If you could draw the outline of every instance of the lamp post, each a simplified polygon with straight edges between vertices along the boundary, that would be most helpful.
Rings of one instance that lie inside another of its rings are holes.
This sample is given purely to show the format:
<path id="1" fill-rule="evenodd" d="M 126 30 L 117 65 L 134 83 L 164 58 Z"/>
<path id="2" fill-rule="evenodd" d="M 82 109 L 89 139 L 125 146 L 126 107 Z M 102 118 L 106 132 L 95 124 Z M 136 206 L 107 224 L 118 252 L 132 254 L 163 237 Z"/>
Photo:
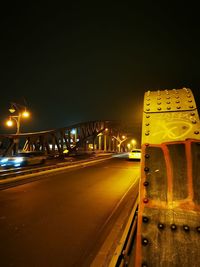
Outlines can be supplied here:
<path id="1" fill-rule="evenodd" d="M 30 114 L 26 109 L 27 108 L 18 104 L 13 103 L 12 102 L 11 107 L 9 110 L 10 113 L 13 114 L 16 112 L 17 109 L 18 113 L 17 115 L 10 115 L 8 120 L 7 120 L 6 124 L 8 127 L 12 127 L 14 121 L 16 124 L 16 135 L 20 134 L 21 119 L 23 118 L 27 118 L 31 115 Z M 19 143 L 19 139 L 17 136 L 14 140 L 15 146 L 15 150 L 14 154 L 17 154 L 18 152 Z"/>
<path id="2" fill-rule="evenodd" d="M 16 134 L 19 134 L 20 132 L 20 128 L 21 114 L 20 114 L 16 116 L 10 116 L 9 120 L 6 122 L 6 123 L 8 127 L 12 127 L 13 125 L 13 119 L 16 123 L 16 125 L 17 131 L 16 129 Z"/>
<path id="3" fill-rule="evenodd" d="M 127 145 L 128 151 L 130 151 L 131 144 L 129 142 Z"/>
<path id="4" fill-rule="evenodd" d="M 8 127 L 12 127 L 13 125 L 13 121 L 15 121 L 16 125 L 16 134 L 19 134 L 20 133 L 21 119 L 22 118 L 27 118 L 31 115 L 30 114 L 26 109 L 26 107 L 23 107 L 23 112 L 21 107 L 20 109 L 17 104 L 12 104 L 11 108 L 9 110 L 11 114 L 15 113 L 17 109 L 18 111 L 18 115 L 11 115 L 9 116 L 9 120 L 7 120 L 6 124 Z"/>
<path id="5" fill-rule="evenodd" d="M 120 153 L 121 151 L 121 144 L 127 140 L 127 137 L 124 135 L 123 134 L 121 138 L 119 134 L 116 136 L 114 136 L 112 137 L 118 141 L 118 146 L 117 144 L 118 150 Z"/>
<path id="6" fill-rule="evenodd" d="M 107 150 L 107 135 L 106 135 L 108 131 L 108 128 L 105 128 L 104 133 L 104 152 L 108 151 Z"/>

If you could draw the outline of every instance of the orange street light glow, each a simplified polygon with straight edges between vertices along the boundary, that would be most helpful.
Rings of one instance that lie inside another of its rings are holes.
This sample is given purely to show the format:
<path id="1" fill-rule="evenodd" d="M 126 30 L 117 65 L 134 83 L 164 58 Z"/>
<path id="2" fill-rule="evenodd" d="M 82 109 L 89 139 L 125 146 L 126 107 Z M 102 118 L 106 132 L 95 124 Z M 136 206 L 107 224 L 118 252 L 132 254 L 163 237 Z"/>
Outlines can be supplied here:
<path id="1" fill-rule="evenodd" d="M 6 124 L 8 127 L 12 127 L 13 125 L 13 121 L 12 120 L 8 120 L 7 122 L 6 120 Z"/>
<path id="2" fill-rule="evenodd" d="M 28 118 L 30 115 L 31 114 L 27 111 L 24 111 L 22 114 L 23 117 Z"/>

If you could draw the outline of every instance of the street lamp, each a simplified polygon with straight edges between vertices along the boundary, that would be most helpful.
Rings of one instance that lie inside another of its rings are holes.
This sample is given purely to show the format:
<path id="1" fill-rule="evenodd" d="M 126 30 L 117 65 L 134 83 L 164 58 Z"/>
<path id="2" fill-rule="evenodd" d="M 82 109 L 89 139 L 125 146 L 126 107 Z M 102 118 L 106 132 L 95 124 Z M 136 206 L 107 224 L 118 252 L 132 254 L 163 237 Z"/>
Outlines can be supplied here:
<path id="1" fill-rule="evenodd" d="M 124 135 L 122 135 L 121 139 L 119 133 L 117 136 L 113 136 L 113 138 L 114 138 L 118 141 L 118 145 L 117 146 L 120 153 L 121 151 L 121 144 L 127 140 L 127 137 Z"/>
<path id="2" fill-rule="evenodd" d="M 8 121 L 7 119 L 6 124 L 8 127 L 12 127 L 13 125 L 13 121 L 15 121 L 17 130 L 16 129 L 16 134 L 19 134 L 20 133 L 21 119 L 22 118 L 27 118 L 31 115 L 30 114 L 26 109 L 26 107 L 23 107 L 23 112 L 22 110 L 22 106 L 18 107 L 18 105 L 13 103 L 10 109 L 9 110 L 11 114 L 15 113 L 17 109 L 18 111 L 18 115 L 10 115 Z"/>
<path id="3" fill-rule="evenodd" d="M 131 142 L 134 149 L 136 147 L 136 143 L 137 143 L 135 139 L 132 139 Z"/>

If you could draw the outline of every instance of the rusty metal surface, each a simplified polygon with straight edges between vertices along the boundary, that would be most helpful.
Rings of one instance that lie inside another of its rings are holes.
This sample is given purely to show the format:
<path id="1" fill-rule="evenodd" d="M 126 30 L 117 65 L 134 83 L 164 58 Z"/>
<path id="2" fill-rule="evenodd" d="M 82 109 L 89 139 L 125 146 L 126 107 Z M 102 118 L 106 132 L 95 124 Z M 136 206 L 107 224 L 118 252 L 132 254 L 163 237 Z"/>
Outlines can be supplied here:
<path id="1" fill-rule="evenodd" d="M 196 229 L 197 226 L 199 226 L 199 216 L 193 212 L 187 211 L 187 225 L 186 222 L 186 214 L 180 210 L 164 210 L 159 208 L 152 209 L 144 208 L 144 215 L 149 219 L 149 223 L 142 223 L 142 259 L 142 264 L 136 266 L 141 266 L 145 264 L 149 267 L 190 267 L 188 266 L 196 267 L 200 266 L 199 255 L 199 234 Z"/>
<path id="2" fill-rule="evenodd" d="M 164 118 L 170 117 L 171 128 L 166 129 L 166 133 L 158 134 L 158 127 L 153 127 L 149 136 L 145 136 L 146 126 L 143 122 L 143 137 L 140 188 L 140 197 L 138 217 L 137 241 L 135 266 L 151 267 L 180 267 L 191 266 L 195 267 L 200 266 L 200 252 L 199 248 L 200 238 L 200 146 L 199 133 L 193 134 L 199 127 L 198 114 L 196 108 L 192 111 L 196 114 L 191 116 L 196 119 L 196 123 L 190 122 L 191 110 L 186 110 L 186 104 L 179 113 L 185 116 L 179 115 L 175 118 L 171 114 L 177 111 L 167 111 L 166 108 L 161 109 Z M 187 103 L 187 96 L 188 92 L 192 95 L 192 92 L 181 88 L 181 91 L 177 90 L 167 91 L 169 95 L 175 94 L 180 96 L 180 103 Z M 150 116 L 149 123 L 155 126 L 161 124 L 157 120 L 157 116 Z M 154 99 L 155 103 L 157 100 L 157 92 L 149 93 Z M 169 121 L 164 120 L 163 125 L 168 125 Z M 189 125 L 187 130 L 181 127 Z M 167 93 L 160 91 L 160 96 Z M 195 101 L 191 95 L 193 106 Z M 146 117 L 146 111 L 144 110 L 144 117 Z M 152 111 L 157 113 L 154 108 Z M 166 127 L 163 126 L 162 130 Z"/>

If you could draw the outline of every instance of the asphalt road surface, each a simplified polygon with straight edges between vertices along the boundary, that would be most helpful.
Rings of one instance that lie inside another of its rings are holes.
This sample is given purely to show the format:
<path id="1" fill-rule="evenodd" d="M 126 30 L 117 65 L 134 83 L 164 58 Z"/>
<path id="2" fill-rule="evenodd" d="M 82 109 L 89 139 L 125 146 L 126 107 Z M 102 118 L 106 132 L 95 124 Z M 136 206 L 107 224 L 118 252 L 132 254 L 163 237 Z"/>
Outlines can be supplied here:
<path id="1" fill-rule="evenodd" d="M 0 191 L 0 266 L 5 267 L 11 266 L 24 267 L 49 267 L 86 266 L 94 253 L 95 249 L 99 247 L 106 237 L 106 235 L 113 222 L 112 217 L 120 200 L 128 197 L 127 191 L 132 194 L 136 194 L 138 183 L 140 162 L 131 162 L 124 158 L 118 158 L 116 157 L 91 166 L 83 167 L 54 174 L 49 176 L 45 175 L 42 179 L 12 188 Z"/>

